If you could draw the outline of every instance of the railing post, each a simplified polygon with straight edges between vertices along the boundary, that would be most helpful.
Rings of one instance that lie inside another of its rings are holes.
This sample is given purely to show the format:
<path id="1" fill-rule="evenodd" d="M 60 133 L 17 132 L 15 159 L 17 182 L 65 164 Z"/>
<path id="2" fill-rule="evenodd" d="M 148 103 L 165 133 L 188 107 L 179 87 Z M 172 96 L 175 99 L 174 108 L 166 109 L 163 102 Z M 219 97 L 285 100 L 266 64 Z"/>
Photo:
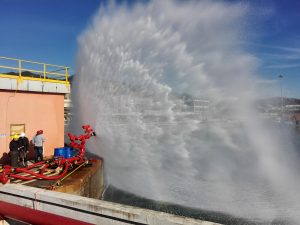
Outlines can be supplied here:
<path id="1" fill-rule="evenodd" d="M 46 79 L 46 64 L 44 64 L 44 79 Z"/>
<path id="2" fill-rule="evenodd" d="M 66 72 L 66 77 L 65 81 L 68 82 L 68 67 L 66 67 L 65 74 Z"/>
<path id="3" fill-rule="evenodd" d="M 22 62 L 21 64 L 22 60 L 18 60 L 19 68 L 19 78 L 21 78 L 22 74 Z"/>

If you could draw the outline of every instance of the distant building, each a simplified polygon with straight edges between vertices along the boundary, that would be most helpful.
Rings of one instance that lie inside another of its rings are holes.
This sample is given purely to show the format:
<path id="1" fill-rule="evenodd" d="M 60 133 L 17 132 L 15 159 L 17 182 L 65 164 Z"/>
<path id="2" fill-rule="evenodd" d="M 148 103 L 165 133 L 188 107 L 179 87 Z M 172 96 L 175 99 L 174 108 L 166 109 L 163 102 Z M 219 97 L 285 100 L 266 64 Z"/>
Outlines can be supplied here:
<path id="1" fill-rule="evenodd" d="M 208 100 L 200 99 L 193 99 L 193 112 L 204 112 L 209 110 L 209 102 Z"/>
<path id="2" fill-rule="evenodd" d="M 300 105 L 299 104 L 295 105 L 297 104 L 293 105 L 285 105 L 284 107 L 284 111 L 287 112 L 300 112 Z"/>
<path id="3" fill-rule="evenodd" d="M 66 93 L 68 94 L 65 94 L 64 99 L 64 122 L 65 126 L 68 126 L 70 123 L 71 118 L 72 114 L 71 115 L 72 103 L 70 93 Z"/>
<path id="4" fill-rule="evenodd" d="M 43 130 L 46 140 L 44 148 L 44 156 L 53 155 L 54 148 L 64 146 L 64 99 L 66 94 L 70 93 L 70 86 L 68 80 L 68 67 L 59 66 L 9 58 L 0 57 L 0 146 L 0 163 L 5 162 L 7 154 L 9 151 L 9 144 L 11 140 L 11 135 L 25 132 L 27 136 L 31 141 L 37 130 Z M 17 65 L 12 66 L 13 62 Z M 6 72 L 13 70 L 13 72 Z"/>

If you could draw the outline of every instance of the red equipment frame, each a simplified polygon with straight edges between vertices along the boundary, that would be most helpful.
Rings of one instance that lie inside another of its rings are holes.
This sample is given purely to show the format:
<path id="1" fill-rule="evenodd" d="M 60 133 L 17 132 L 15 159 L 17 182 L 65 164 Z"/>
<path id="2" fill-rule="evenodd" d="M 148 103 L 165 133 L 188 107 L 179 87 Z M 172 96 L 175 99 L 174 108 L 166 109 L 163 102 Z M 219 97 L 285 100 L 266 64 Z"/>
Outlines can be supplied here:
<path id="1" fill-rule="evenodd" d="M 55 180 L 60 179 L 66 175 L 68 171 L 68 169 L 74 166 L 78 166 L 86 162 L 87 160 L 85 157 L 86 146 L 85 148 L 86 140 L 92 136 L 96 135 L 94 131 L 90 125 L 83 125 L 84 134 L 78 136 L 68 133 L 71 142 L 70 145 L 72 147 L 79 150 L 78 154 L 71 158 L 64 158 L 63 156 L 55 157 L 50 160 L 38 162 L 31 165 L 25 168 L 16 168 L 9 165 L 5 165 L 0 175 L 0 181 L 4 184 L 8 182 L 12 178 L 24 180 L 42 179 L 49 180 Z M 49 167 L 55 167 L 64 171 L 58 175 L 54 176 L 48 176 L 44 174 L 45 170 Z M 39 173 L 35 173 L 32 169 L 38 166 L 41 166 L 44 165 L 41 169 Z M 19 173 L 23 173 L 31 175 L 30 177 L 18 174 Z"/>

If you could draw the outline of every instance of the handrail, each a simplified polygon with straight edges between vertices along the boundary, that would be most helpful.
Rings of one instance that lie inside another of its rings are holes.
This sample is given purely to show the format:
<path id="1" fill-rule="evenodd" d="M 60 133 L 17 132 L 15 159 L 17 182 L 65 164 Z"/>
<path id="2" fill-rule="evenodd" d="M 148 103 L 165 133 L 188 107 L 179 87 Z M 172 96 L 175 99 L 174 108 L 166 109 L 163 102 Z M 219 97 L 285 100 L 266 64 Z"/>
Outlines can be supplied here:
<path id="1" fill-rule="evenodd" d="M 68 78 L 69 74 L 69 67 L 52 64 L 45 63 L 32 61 L 30 60 L 26 60 L 8 57 L 0 56 L 0 69 L 6 69 L 13 70 L 8 72 L 4 73 L 0 70 L 0 77 L 8 77 L 17 79 L 32 80 L 48 81 L 51 82 L 64 83 L 69 84 Z M 26 72 L 30 72 L 37 73 L 34 75 L 38 75 L 41 77 L 32 77 L 24 76 L 23 73 Z M 15 67 L 10 65 L 17 62 L 18 66 Z M 28 64 L 32 64 L 31 68 L 27 65 L 25 69 L 24 64 Z M 36 69 L 37 65 L 43 67 L 40 69 Z M 9 72 L 13 72 L 16 74 L 9 74 Z M 63 71 L 59 73 L 58 71 Z M 51 69 L 48 68 L 51 67 Z"/>
<path id="2" fill-rule="evenodd" d="M 39 62 L 29 60 L 25 60 L 21 59 L 13 58 L 8 57 L 0 56 L 0 58 L 10 60 L 21 61 L 31 63 L 44 65 L 44 64 L 46 65 L 58 67 L 63 68 L 65 68 L 65 66 L 56 65 L 54 64 L 50 64 Z"/>

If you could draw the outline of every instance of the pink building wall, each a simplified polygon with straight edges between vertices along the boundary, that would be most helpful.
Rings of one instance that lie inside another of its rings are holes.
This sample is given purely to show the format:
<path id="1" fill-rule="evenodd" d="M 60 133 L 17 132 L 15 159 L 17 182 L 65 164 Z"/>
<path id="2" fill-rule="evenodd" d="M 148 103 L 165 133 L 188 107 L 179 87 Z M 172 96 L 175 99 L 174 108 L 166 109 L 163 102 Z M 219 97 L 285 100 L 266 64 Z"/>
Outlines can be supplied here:
<path id="1" fill-rule="evenodd" d="M 31 141 L 37 130 L 43 130 L 46 141 L 44 147 L 44 156 L 49 156 L 54 154 L 54 147 L 64 147 L 64 94 L 57 94 L 49 93 L 10 91 L 0 90 L 0 163 L 4 163 L 8 159 L 7 154 L 9 151 L 9 144 L 11 140 L 10 133 L 10 124 L 25 124 L 26 135 L 30 141 Z M 33 148 L 30 152 L 30 157 L 33 157 Z"/>

